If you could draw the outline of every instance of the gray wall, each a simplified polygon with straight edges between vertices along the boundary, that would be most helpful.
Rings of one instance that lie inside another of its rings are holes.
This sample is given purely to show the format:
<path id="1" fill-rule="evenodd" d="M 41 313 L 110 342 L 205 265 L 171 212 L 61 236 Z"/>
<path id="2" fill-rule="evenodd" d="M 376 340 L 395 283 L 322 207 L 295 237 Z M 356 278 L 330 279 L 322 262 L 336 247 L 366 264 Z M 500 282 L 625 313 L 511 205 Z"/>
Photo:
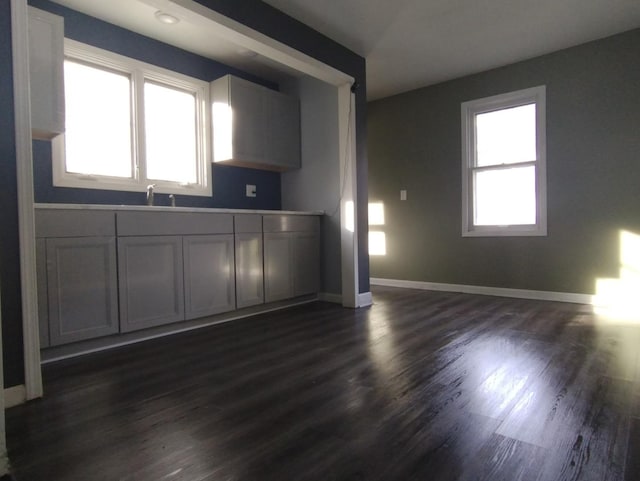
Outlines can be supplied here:
<path id="1" fill-rule="evenodd" d="M 327 214 L 322 218 L 322 262 L 321 267 L 322 281 L 321 292 L 337 294 L 341 294 L 341 265 L 340 216 L 339 202 L 340 194 L 340 179 L 338 135 L 338 92 L 337 88 L 315 79 L 307 77 L 279 85 L 282 91 L 299 96 L 301 112 L 301 140 L 302 170 L 281 174 L 282 209 L 289 210 L 323 211 Z"/>
<path id="2" fill-rule="evenodd" d="M 640 28 L 625 33 L 508 66 L 373 102 L 368 105 L 369 201 L 384 201 L 386 212 L 387 256 L 371 258 L 371 277 L 566 292 L 593 293 L 596 278 L 619 276 L 619 230 L 624 229 L 640 234 Z M 461 238 L 461 151 L 460 102 L 538 85 L 547 85 L 547 167 L 548 237 Z M 408 201 L 399 201 L 399 189 L 408 189 Z"/>

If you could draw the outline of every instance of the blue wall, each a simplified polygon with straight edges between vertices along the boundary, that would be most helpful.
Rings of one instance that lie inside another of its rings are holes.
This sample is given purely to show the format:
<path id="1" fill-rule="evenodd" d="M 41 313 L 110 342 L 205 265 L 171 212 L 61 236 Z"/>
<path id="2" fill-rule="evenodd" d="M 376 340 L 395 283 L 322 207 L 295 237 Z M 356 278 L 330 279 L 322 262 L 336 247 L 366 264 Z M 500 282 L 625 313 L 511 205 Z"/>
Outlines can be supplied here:
<path id="1" fill-rule="evenodd" d="M 276 85 L 236 69 L 96 19 L 45 0 L 30 0 L 30 5 L 63 16 L 65 20 L 65 36 L 69 38 L 203 80 L 210 81 L 230 73 L 275 89 Z M 177 195 L 176 199 L 179 206 L 220 208 L 281 209 L 280 188 L 280 173 L 221 165 L 213 165 L 213 197 Z M 35 201 L 45 203 L 139 204 L 145 204 L 145 194 L 140 192 L 128 192 L 91 189 L 59 188 L 52 185 L 51 149 L 49 142 L 37 141 L 33 145 Z M 245 184 L 256 185 L 258 194 L 254 199 L 245 196 Z M 158 194 L 155 203 L 161 205 L 169 203 L 168 195 Z"/>
<path id="2" fill-rule="evenodd" d="M 17 200 L 16 157 L 14 118 L 13 77 L 11 43 L 11 14 L 9 1 L 0 1 L 0 211 L 0 270 L 2 325 L 5 386 L 21 384 L 24 378 L 24 371 L 22 341 L 22 321 L 19 252 Z"/>

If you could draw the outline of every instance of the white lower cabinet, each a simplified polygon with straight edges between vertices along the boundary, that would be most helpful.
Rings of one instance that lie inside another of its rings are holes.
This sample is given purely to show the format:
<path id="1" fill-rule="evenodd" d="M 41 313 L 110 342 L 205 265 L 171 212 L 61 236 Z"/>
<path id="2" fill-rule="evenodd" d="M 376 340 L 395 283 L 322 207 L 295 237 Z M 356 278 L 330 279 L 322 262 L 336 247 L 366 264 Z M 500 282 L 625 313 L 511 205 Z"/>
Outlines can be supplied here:
<path id="1" fill-rule="evenodd" d="M 47 276 L 46 247 L 46 239 L 42 238 L 36 238 L 36 262 L 37 284 L 38 314 L 40 347 L 45 348 L 50 346 L 49 329 L 48 299 Z"/>
<path id="2" fill-rule="evenodd" d="M 265 301 L 272 302 L 294 297 L 293 280 L 293 237 L 291 233 L 287 232 L 280 232 L 276 233 L 264 233 L 264 265 L 265 287 Z"/>
<path id="3" fill-rule="evenodd" d="M 317 293 L 319 290 L 319 270 L 320 266 L 319 253 L 319 235 L 315 232 L 296 232 L 293 236 L 293 292 L 295 296 Z"/>
<path id="4" fill-rule="evenodd" d="M 36 258 L 41 347 L 49 347 L 214 315 L 238 309 L 315 293 L 319 291 L 319 220 L 317 216 L 150 211 L 118 211 L 82 209 L 36 209 Z"/>
<path id="5" fill-rule="evenodd" d="M 56 346 L 118 333 L 118 306 L 115 219 L 115 212 L 103 210 L 98 212 L 56 209 L 56 210 L 35 211 L 37 288 L 39 325 L 41 347 Z"/>
<path id="6" fill-rule="evenodd" d="M 234 238 L 232 234 L 224 235 L 205 235 L 187 236 L 183 237 L 184 262 L 185 320 L 193 319 L 229 311 L 235 309 L 234 254 Z"/>
<path id="7" fill-rule="evenodd" d="M 264 303 L 263 249 L 263 244 L 262 233 L 237 233 L 235 236 L 235 258 L 236 280 L 236 291 L 237 307 L 240 308 L 248 307 Z"/>
<path id="8" fill-rule="evenodd" d="M 264 257 L 265 301 L 270 302 L 310 294 L 317 293 L 319 289 L 319 222 L 316 216 L 308 216 L 275 215 L 264 217 Z"/>
<path id="9" fill-rule="evenodd" d="M 184 314 L 182 236 L 142 236 L 140 237 L 122 237 L 118 239 L 118 262 L 120 305 L 120 328 L 122 333 L 183 320 Z"/>
<path id="10" fill-rule="evenodd" d="M 236 297 L 237 308 L 243 308 L 263 304 L 265 300 L 264 293 L 262 216 L 258 214 L 242 214 L 234 216 L 235 269 Z"/>
<path id="11" fill-rule="evenodd" d="M 118 309 L 115 237 L 73 237 L 71 238 L 46 238 L 46 282 L 48 310 L 49 341 L 52 346 L 118 333 Z"/>

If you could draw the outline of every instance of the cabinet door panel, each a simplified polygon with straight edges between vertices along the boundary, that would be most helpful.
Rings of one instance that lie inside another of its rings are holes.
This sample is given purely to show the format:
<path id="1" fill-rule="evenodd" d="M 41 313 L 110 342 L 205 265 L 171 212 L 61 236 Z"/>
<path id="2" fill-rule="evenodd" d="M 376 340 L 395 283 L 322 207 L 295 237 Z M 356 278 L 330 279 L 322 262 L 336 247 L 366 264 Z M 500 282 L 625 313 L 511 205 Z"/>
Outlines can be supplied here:
<path id="1" fill-rule="evenodd" d="M 292 234 L 286 233 L 264 233 L 264 253 L 265 301 L 270 302 L 285 299 L 293 297 L 292 276 L 292 267 L 291 263 L 293 259 L 292 250 Z"/>
<path id="2" fill-rule="evenodd" d="M 117 283 L 115 241 L 113 237 L 86 237 L 82 238 L 46 238 L 47 282 L 50 340 L 51 346 L 111 334 L 118 332 Z"/>
<path id="3" fill-rule="evenodd" d="M 185 273 L 185 319 L 192 319 L 229 311 L 235 308 L 234 258 L 233 249 L 233 235 L 212 235 L 210 236 L 187 236 L 183 238 Z"/>
<path id="4" fill-rule="evenodd" d="M 277 92 L 268 92 L 267 100 L 268 104 L 269 123 L 266 127 L 268 131 L 268 157 L 273 164 L 287 170 L 300 168 L 301 160 L 301 144 L 299 102 L 297 98 L 281 94 Z"/>
<path id="5" fill-rule="evenodd" d="M 294 271 L 294 283 L 293 287 L 295 296 L 317 293 L 319 289 L 319 245 L 318 236 L 314 233 L 294 233 L 294 261 L 293 265 Z"/>
<path id="6" fill-rule="evenodd" d="M 64 75 L 63 71 L 64 51 L 64 21 L 62 17 L 30 6 L 28 19 L 29 35 L 29 54 L 32 137 L 47 140 L 59 134 L 64 132 L 65 122 L 64 95 Z"/>
<path id="7" fill-rule="evenodd" d="M 266 151 L 266 143 L 265 126 L 267 122 L 265 99 L 263 91 L 261 87 L 239 79 L 231 78 L 230 93 L 232 110 L 233 134 L 233 157 L 238 160 L 247 161 L 264 162 Z"/>
<path id="8" fill-rule="evenodd" d="M 237 304 L 238 308 L 242 308 L 264 303 L 263 251 L 262 233 L 245 233 L 235 235 L 235 248 L 236 286 Z"/>
<path id="9" fill-rule="evenodd" d="M 121 331 L 126 332 L 182 320 L 184 319 L 183 264 L 182 253 L 182 238 L 178 236 L 149 236 L 145 237 L 123 237 L 118 239 L 119 287 L 120 299 L 120 317 Z"/>
<path id="10" fill-rule="evenodd" d="M 45 348 L 50 345 L 49 338 L 49 326 L 47 277 L 46 250 L 46 240 L 40 238 L 36 240 L 36 259 L 37 281 L 38 314 L 39 324 L 39 331 L 40 347 Z"/>

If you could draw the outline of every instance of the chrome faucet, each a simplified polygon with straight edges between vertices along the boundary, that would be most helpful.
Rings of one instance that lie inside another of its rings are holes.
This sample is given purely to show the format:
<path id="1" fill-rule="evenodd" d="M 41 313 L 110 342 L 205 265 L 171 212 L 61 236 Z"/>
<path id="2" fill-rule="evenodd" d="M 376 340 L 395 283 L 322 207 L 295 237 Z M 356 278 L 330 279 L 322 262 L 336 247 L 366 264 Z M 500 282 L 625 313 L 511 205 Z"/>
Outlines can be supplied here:
<path id="1" fill-rule="evenodd" d="M 171 206 L 172 207 L 176 207 L 176 199 L 174 194 L 170 194 L 169 197 L 170 202 Z"/>
<path id="2" fill-rule="evenodd" d="M 154 190 L 155 184 L 151 184 L 147 186 L 147 205 L 149 206 L 153 206 L 154 204 Z"/>

